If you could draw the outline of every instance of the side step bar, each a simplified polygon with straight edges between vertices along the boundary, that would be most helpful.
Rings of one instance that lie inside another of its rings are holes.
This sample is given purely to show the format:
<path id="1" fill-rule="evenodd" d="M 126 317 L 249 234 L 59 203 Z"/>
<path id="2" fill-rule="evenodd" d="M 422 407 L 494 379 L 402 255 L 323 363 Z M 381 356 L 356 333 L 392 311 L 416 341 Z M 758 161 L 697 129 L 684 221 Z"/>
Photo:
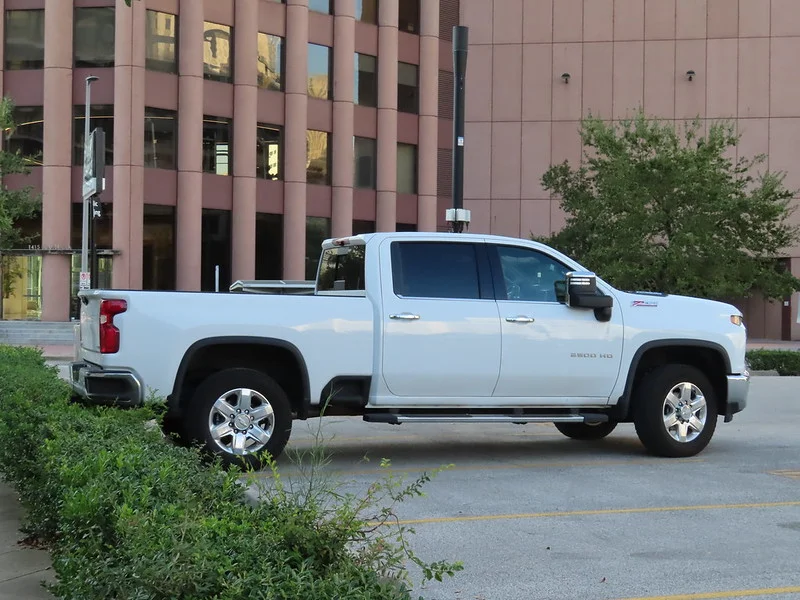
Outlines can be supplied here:
<path id="1" fill-rule="evenodd" d="M 390 424 L 413 423 L 512 423 L 516 424 L 527 423 L 542 423 L 565 422 L 583 423 L 588 422 L 608 422 L 608 415 L 600 413 L 588 414 L 554 414 L 550 415 L 512 414 L 430 414 L 368 413 L 364 415 L 363 420 L 369 422 Z"/>

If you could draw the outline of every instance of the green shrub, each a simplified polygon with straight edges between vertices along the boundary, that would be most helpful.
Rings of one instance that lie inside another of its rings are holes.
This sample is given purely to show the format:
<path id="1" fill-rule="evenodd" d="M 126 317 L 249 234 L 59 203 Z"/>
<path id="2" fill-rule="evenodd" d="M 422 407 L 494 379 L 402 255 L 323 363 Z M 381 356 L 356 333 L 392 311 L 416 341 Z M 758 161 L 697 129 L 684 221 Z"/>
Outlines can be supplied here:
<path id="1" fill-rule="evenodd" d="M 84 407 L 70 402 L 70 390 L 44 362 L 39 352 L 0 347 L 0 473 L 15 486 L 27 511 L 24 529 L 49 547 L 57 580 L 50 590 L 63 599 L 135 598 L 140 599 L 296 599 L 409 600 L 408 559 L 421 567 L 426 580 L 461 570 L 460 564 L 424 563 L 405 545 L 406 530 L 390 526 L 394 504 L 417 494 L 430 477 L 427 473 L 409 485 L 391 478 L 373 483 L 363 495 L 343 494 L 321 469 L 327 459 L 321 444 L 300 458 L 301 472 L 310 475 L 301 482 L 286 484 L 272 461 L 272 478 L 262 479 L 262 499 L 252 504 L 244 501 L 248 479 L 237 469 L 224 470 L 217 461 L 208 465 L 197 450 L 170 443 L 151 422 L 159 416 L 155 406 L 130 411 Z"/>
<path id="2" fill-rule="evenodd" d="M 800 351 L 790 350 L 773 350 L 759 349 L 748 351 L 746 355 L 751 370 L 760 371 L 776 371 L 783 376 L 795 376 L 800 375 Z"/>

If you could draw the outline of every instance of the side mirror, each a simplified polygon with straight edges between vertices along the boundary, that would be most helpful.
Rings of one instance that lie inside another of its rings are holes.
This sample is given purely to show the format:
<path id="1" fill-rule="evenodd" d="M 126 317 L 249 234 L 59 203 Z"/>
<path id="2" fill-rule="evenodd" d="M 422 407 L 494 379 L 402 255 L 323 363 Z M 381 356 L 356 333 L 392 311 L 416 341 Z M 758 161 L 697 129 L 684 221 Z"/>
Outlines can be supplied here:
<path id="1" fill-rule="evenodd" d="M 611 309 L 613 305 L 613 297 L 603 294 L 599 294 L 596 281 L 596 274 L 589 272 L 568 272 L 566 276 L 566 304 L 573 308 L 585 308 L 594 309 L 596 318 L 601 321 L 608 321 L 611 316 Z"/>

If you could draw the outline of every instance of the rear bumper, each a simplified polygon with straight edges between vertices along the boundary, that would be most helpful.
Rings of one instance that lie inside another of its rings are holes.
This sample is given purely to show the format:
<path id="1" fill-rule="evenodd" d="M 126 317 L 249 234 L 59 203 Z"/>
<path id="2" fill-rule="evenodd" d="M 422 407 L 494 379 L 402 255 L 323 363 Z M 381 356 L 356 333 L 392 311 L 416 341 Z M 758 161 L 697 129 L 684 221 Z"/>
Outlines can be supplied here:
<path id="1" fill-rule="evenodd" d="M 134 371 L 127 369 L 106 369 L 84 362 L 72 362 L 70 372 L 70 380 L 73 392 L 82 400 L 91 404 L 132 408 L 141 406 L 144 401 L 144 388 L 140 377 Z"/>
<path id="2" fill-rule="evenodd" d="M 746 371 L 741 374 L 732 374 L 727 376 L 727 382 L 728 390 L 725 422 L 730 422 L 735 414 L 741 412 L 747 406 L 747 397 L 749 392 L 750 380 L 749 372 Z"/>

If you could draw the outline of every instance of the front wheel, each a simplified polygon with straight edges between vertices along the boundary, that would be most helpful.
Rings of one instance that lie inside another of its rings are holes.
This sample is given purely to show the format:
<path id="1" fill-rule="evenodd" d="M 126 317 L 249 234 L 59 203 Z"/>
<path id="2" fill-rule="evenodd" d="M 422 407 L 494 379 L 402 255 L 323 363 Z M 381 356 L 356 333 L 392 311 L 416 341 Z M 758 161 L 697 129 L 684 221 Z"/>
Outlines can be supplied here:
<path id="1" fill-rule="evenodd" d="M 606 422 L 580 423 L 554 423 L 557 430 L 566 436 L 573 439 L 586 441 L 603 439 L 611 433 L 616 427 L 618 423 L 611 421 Z"/>
<path id="2" fill-rule="evenodd" d="M 634 422 L 637 435 L 647 450 L 656 455 L 668 457 L 687 457 L 696 455 L 708 445 L 715 431 L 717 419 L 717 401 L 713 387 L 706 376 L 697 368 L 686 365 L 664 365 L 647 374 L 638 387 L 634 397 Z"/>
<path id="3" fill-rule="evenodd" d="M 188 410 L 188 427 L 193 438 L 202 443 L 204 451 L 221 458 L 223 464 L 227 466 L 238 464 L 257 469 L 263 466 L 259 456 L 265 452 L 275 458 L 281 454 L 290 437 L 292 424 L 292 415 L 289 400 L 283 389 L 271 377 L 257 370 L 241 368 L 232 368 L 215 373 L 202 382 L 196 390 L 192 403 Z"/>

